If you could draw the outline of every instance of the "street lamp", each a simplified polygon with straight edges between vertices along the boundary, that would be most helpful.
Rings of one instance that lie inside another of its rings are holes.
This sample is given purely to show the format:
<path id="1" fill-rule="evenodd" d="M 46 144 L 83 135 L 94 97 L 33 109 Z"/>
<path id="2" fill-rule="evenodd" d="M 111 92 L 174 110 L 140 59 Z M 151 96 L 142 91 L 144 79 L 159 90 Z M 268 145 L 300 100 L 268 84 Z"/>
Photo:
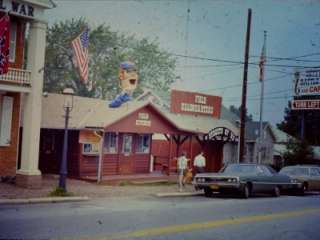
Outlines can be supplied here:
<path id="1" fill-rule="evenodd" d="M 64 138 L 63 147 L 62 160 L 60 168 L 60 172 L 59 187 L 65 191 L 66 191 L 66 186 L 67 166 L 67 161 L 68 141 L 68 127 L 69 115 L 73 107 L 73 100 L 74 92 L 72 88 L 65 88 L 63 91 L 64 99 L 64 103 L 63 107 L 65 112 L 65 119 Z"/>

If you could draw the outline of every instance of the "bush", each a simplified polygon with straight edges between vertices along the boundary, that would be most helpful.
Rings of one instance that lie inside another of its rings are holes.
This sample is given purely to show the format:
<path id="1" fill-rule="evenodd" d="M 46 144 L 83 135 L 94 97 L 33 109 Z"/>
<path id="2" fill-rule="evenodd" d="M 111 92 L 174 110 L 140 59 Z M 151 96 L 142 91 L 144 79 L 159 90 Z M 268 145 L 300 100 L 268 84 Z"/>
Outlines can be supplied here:
<path id="1" fill-rule="evenodd" d="M 310 162 L 312 160 L 313 156 L 313 151 L 309 144 L 305 141 L 297 140 L 290 140 L 287 146 L 287 151 L 283 154 L 284 160 L 284 166 L 291 165 L 306 164 Z"/>

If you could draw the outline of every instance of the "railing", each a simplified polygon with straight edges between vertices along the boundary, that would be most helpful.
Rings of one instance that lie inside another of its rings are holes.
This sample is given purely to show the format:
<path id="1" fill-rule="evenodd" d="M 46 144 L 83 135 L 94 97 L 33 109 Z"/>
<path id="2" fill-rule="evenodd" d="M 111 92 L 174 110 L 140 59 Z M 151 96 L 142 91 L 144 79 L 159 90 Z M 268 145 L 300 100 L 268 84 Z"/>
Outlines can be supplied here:
<path id="1" fill-rule="evenodd" d="M 0 75 L 0 82 L 5 82 L 11 84 L 16 84 L 28 87 L 32 86 L 31 85 L 31 71 L 27 70 L 18 69 L 14 68 L 9 68 L 9 70 L 6 74 Z"/>

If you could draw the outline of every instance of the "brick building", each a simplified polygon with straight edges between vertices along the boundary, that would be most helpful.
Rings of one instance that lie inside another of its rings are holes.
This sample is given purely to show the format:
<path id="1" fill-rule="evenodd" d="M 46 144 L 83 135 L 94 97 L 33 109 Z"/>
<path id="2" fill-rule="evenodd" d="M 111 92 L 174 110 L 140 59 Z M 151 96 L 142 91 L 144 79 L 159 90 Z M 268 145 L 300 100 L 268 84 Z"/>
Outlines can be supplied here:
<path id="1" fill-rule="evenodd" d="M 52 3 L 48 0 L 0 0 L 0 18 L 8 13 L 10 20 L 10 43 L 9 70 L 6 74 L 0 75 L 0 176 L 17 176 L 17 185 L 37 187 L 41 182 L 41 174 L 38 168 L 38 163 L 41 108 L 41 103 L 43 80 L 43 72 L 44 62 L 46 30 L 47 25 L 44 21 L 43 14 L 46 9 L 52 8 Z"/>

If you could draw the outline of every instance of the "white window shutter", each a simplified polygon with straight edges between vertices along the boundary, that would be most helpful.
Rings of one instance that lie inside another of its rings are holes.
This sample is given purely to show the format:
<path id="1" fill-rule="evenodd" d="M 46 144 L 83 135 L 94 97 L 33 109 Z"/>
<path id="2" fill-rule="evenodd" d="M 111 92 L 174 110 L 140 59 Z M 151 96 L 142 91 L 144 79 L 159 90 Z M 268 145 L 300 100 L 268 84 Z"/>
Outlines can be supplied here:
<path id="1" fill-rule="evenodd" d="M 0 145 L 7 146 L 9 146 L 11 143 L 11 128 L 12 122 L 13 102 L 13 97 L 5 96 L 3 96 L 2 101 L 2 112 L 1 116 L 0 141 Z"/>

